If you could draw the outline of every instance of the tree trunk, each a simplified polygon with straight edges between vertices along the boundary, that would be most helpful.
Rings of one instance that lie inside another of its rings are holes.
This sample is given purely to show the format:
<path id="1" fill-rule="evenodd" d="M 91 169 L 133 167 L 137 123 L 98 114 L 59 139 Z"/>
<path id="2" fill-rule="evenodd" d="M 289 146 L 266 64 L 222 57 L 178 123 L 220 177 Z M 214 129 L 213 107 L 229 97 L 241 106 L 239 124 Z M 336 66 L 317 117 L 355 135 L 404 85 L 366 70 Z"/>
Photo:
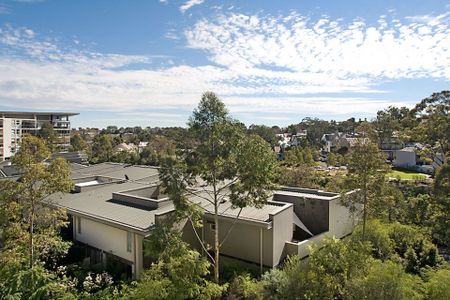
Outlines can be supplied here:
<path id="1" fill-rule="evenodd" d="M 367 212 L 367 184 L 365 181 L 364 185 L 363 196 L 363 225 L 362 236 L 363 242 L 365 239 L 366 226 Z"/>
<path id="2" fill-rule="evenodd" d="M 32 268 L 34 264 L 34 241 L 33 237 L 34 229 L 34 204 L 33 202 L 31 206 L 30 217 L 29 236 L 29 262 L 30 268 Z"/>
<path id="3" fill-rule="evenodd" d="M 214 275 L 214 279 L 216 283 L 219 283 L 219 254 L 220 256 L 219 233 L 218 214 L 218 209 L 217 204 L 216 202 L 215 209 L 214 223 L 215 225 L 215 257 Z"/>

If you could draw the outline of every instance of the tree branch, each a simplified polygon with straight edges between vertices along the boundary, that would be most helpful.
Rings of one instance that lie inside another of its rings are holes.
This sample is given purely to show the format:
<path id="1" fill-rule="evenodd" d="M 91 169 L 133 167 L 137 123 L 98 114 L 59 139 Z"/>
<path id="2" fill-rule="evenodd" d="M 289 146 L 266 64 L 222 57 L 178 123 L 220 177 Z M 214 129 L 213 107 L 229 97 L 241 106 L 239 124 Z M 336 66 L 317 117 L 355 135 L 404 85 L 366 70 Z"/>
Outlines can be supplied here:
<path id="1" fill-rule="evenodd" d="M 239 212 L 233 221 L 232 225 L 231 225 L 226 234 L 224 238 L 220 244 L 219 243 L 219 247 L 221 247 L 228 237 L 231 232 L 231 231 L 235 225 L 243 209 L 244 208 L 240 208 Z"/>
<path id="2" fill-rule="evenodd" d="M 215 261 L 211 254 L 209 254 L 209 253 L 205 246 L 203 241 L 199 236 L 197 232 L 195 227 L 191 218 L 191 216 L 188 216 L 188 218 L 190 222 L 192 227 L 195 234 L 195 235 L 200 243 L 202 248 L 206 253 L 208 256 L 213 262 L 214 263 Z"/>

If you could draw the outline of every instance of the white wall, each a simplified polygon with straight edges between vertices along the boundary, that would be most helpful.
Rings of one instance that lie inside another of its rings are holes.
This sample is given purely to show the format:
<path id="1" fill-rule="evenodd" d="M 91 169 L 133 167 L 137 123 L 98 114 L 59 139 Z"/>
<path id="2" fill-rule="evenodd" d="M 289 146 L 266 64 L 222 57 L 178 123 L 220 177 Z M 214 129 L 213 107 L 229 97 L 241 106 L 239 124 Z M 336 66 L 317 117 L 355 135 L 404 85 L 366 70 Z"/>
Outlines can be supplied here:
<path id="1" fill-rule="evenodd" d="M 340 200 L 338 199 L 329 202 L 329 229 L 328 234 L 337 238 L 341 238 L 351 233 L 356 222 L 355 220 L 355 216 L 350 212 L 348 208 L 340 204 Z"/>
<path id="2" fill-rule="evenodd" d="M 284 249 L 286 241 L 291 241 L 293 236 L 293 205 L 292 205 L 276 215 L 272 217 L 273 226 L 272 224 L 273 238 L 273 255 L 272 266 L 276 266 L 285 258 Z"/>
<path id="3" fill-rule="evenodd" d="M 132 245 L 131 252 L 127 252 L 127 231 L 120 229 L 85 218 L 77 216 L 76 218 L 81 218 L 81 235 L 78 231 L 78 221 L 75 222 L 75 234 L 74 236 L 76 240 L 83 243 L 120 257 L 134 263 L 134 250 L 135 244 L 132 240 Z"/>

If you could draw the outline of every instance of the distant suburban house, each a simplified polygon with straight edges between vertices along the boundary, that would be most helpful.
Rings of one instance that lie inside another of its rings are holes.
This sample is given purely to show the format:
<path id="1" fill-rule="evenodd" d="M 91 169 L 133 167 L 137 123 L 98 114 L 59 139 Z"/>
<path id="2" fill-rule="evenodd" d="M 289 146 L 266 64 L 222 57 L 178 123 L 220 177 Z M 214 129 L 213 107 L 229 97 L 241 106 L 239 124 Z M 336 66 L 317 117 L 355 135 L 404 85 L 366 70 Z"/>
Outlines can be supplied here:
<path id="1" fill-rule="evenodd" d="M 324 134 L 321 139 L 323 146 L 322 150 L 327 153 L 328 153 L 342 149 L 349 149 L 350 147 L 350 143 L 348 139 L 346 134 L 341 132 L 337 132 L 337 133 Z"/>
<path id="2" fill-rule="evenodd" d="M 438 153 L 433 157 L 431 162 L 427 162 L 420 156 L 420 151 L 425 149 L 425 146 L 419 143 L 413 143 L 405 147 L 395 151 L 394 156 L 393 163 L 392 163 L 394 167 L 401 168 L 409 169 L 421 172 L 430 174 L 434 172 L 437 167 L 441 165 L 444 161 L 444 156 L 442 153 Z"/>
<path id="3" fill-rule="evenodd" d="M 122 152 L 126 152 L 128 153 L 133 152 L 137 152 L 139 147 L 131 143 L 121 143 L 117 145 L 113 148 L 113 153 L 116 154 Z"/>
<path id="4" fill-rule="evenodd" d="M 146 166 L 133 166 L 115 163 L 104 163 L 96 165 L 88 166 L 72 164 L 72 177 L 75 184 L 74 189 L 71 193 L 56 193 L 46 199 L 49 205 L 66 209 L 69 216 L 70 223 L 68 234 L 76 242 L 88 248 L 87 263 L 92 265 L 103 264 L 112 259 L 122 264 L 131 277 L 138 278 L 143 270 L 156 260 L 146 252 L 147 238 L 152 234 L 153 226 L 175 210 L 173 203 L 166 195 L 161 194 L 158 179 L 158 168 Z M 263 208 L 245 207 L 239 214 L 239 209 L 233 207 L 225 194 L 219 209 L 219 237 L 224 238 L 229 228 L 235 224 L 221 248 L 221 256 L 238 263 L 249 264 L 261 270 L 278 266 L 288 255 L 297 254 L 301 257 L 309 256 L 308 246 L 314 243 L 320 245 L 326 236 L 340 238 L 351 233 L 357 219 L 340 201 L 341 194 L 309 189 L 284 187 L 276 191 Z M 205 198 L 209 192 L 208 187 L 192 189 L 188 196 L 190 201 L 199 205 L 204 209 L 204 227 L 195 230 L 190 222 L 181 223 L 183 239 L 201 252 L 203 251 L 196 236 L 212 246 L 215 229 L 213 218 L 214 208 Z"/>
<path id="5" fill-rule="evenodd" d="M 294 134 L 288 133 L 275 134 L 278 139 L 278 146 L 283 147 L 281 148 L 285 149 L 289 147 L 293 147 L 300 146 L 302 141 L 306 139 L 307 135 L 307 130 L 303 130 Z"/>

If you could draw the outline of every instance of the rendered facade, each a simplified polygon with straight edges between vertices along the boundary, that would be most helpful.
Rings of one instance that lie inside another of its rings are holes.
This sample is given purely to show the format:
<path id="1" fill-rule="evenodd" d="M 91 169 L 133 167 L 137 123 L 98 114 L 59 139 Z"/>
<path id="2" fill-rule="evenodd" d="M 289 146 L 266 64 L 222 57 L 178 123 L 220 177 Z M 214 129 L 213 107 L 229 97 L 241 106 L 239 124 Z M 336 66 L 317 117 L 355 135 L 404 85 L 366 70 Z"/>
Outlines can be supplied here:
<path id="1" fill-rule="evenodd" d="M 78 114 L 75 113 L 61 112 L 9 112 L 5 111 L 0 113 L 0 161 L 2 161 L 10 158 L 17 152 L 23 135 L 26 134 L 36 135 L 43 124 L 47 122 L 52 124 L 58 138 L 57 145 L 60 151 L 67 151 L 70 145 L 70 132 L 71 128 L 70 123 L 70 117 Z"/>

